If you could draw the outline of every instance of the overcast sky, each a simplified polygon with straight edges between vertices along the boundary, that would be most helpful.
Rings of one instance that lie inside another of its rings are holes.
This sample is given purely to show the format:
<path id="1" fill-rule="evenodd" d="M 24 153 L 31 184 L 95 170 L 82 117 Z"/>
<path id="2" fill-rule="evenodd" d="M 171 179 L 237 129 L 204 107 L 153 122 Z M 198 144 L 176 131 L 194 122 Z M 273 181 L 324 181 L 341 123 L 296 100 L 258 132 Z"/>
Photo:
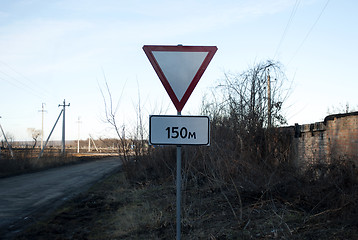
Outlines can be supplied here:
<path id="1" fill-rule="evenodd" d="M 107 79 L 115 103 L 120 102 L 117 119 L 121 124 L 125 123 L 129 132 L 135 122 L 135 108 L 140 97 L 146 119 L 151 114 L 177 114 L 175 109 L 142 49 L 143 45 L 192 45 L 217 46 L 218 50 L 213 59 L 183 110 L 183 114 L 198 114 L 202 97 L 218 84 L 227 72 L 238 73 L 257 63 L 270 59 L 280 61 L 292 86 L 292 92 L 285 107 L 285 113 L 289 124 L 300 124 L 321 121 L 327 114 L 327 109 L 349 103 L 351 107 L 358 107 L 357 89 L 358 85 L 356 70 L 358 51 L 358 14 L 358 0 L 282 0 L 166 1 L 162 0 L 140 1 L 90 1 L 54 0 L 50 1 L 30 0 L 2 0 L 0 4 L 0 83 L 1 89 L 0 122 L 6 132 L 18 140 L 32 139 L 27 128 L 41 129 L 41 105 L 45 102 L 45 136 L 47 137 L 61 110 L 59 106 L 65 98 L 70 105 L 66 110 L 66 139 L 77 139 L 79 125 L 81 139 L 85 139 L 91 134 L 94 138 L 113 136 L 113 130 L 104 121 L 104 106 L 100 88 L 104 89 L 104 78 Z M 62 118 L 54 132 L 52 139 L 61 139 Z"/>

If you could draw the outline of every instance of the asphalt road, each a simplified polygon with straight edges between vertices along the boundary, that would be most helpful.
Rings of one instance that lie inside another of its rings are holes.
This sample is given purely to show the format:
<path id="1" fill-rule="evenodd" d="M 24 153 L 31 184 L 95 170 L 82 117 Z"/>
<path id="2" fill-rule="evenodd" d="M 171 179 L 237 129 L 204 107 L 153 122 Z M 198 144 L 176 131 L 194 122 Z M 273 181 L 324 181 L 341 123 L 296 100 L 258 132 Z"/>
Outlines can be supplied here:
<path id="1" fill-rule="evenodd" d="M 89 187 L 110 173 L 119 168 L 121 161 L 117 158 L 112 157 L 96 161 L 67 166 L 56 168 L 34 173 L 27 174 L 1 179 L 0 180 L 0 239 L 9 239 L 30 224 L 44 217 L 54 210 L 63 203 L 76 195 L 89 189 Z"/>

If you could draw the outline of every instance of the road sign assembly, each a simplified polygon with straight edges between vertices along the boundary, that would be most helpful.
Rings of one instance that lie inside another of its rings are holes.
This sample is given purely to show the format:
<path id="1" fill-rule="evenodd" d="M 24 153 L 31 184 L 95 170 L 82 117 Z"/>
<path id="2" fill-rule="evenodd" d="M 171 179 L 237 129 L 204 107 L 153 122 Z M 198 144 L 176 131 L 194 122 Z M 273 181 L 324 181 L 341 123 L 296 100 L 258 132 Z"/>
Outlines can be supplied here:
<path id="1" fill-rule="evenodd" d="M 175 46 L 161 45 L 144 45 L 143 49 L 158 76 L 172 101 L 178 112 L 178 116 L 166 115 L 154 115 L 150 116 L 149 143 L 153 145 L 177 145 L 177 152 L 176 156 L 177 160 L 176 179 L 176 234 L 177 240 L 181 240 L 181 145 L 210 145 L 210 121 L 208 116 L 181 116 L 181 111 L 213 57 L 217 50 L 217 46 L 185 46 L 179 45 Z"/>

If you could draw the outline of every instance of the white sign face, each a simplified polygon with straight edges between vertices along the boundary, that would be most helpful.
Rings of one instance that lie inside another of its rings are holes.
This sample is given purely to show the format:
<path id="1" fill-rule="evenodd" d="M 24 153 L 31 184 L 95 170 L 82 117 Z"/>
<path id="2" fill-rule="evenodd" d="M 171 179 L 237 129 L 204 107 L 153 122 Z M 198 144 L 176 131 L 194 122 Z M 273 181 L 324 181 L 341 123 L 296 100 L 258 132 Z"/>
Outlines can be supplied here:
<path id="1" fill-rule="evenodd" d="M 208 116 L 188 116 L 166 115 L 151 115 L 149 123 L 150 124 L 149 135 L 149 143 L 152 145 L 210 145 L 210 121 Z"/>
<path id="2" fill-rule="evenodd" d="M 199 69 L 209 52 L 182 52 L 160 51 L 152 51 L 153 54 L 164 74 L 179 101 L 180 102 Z"/>

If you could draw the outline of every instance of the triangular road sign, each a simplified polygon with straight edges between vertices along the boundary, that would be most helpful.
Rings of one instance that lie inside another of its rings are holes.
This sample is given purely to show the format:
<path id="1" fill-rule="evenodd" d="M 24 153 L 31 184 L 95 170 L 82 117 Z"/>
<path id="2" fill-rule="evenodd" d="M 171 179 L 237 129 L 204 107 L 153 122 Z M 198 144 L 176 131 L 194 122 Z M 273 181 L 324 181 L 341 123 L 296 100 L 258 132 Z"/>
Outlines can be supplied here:
<path id="1" fill-rule="evenodd" d="M 143 49 L 153 67 L 172 101 L 179 113 L 181 111 L 194 89 L 207 67 L 217 50 L 217 46 L 181 46 L 183 45 L 174 46 L 144 45 Z"/>

